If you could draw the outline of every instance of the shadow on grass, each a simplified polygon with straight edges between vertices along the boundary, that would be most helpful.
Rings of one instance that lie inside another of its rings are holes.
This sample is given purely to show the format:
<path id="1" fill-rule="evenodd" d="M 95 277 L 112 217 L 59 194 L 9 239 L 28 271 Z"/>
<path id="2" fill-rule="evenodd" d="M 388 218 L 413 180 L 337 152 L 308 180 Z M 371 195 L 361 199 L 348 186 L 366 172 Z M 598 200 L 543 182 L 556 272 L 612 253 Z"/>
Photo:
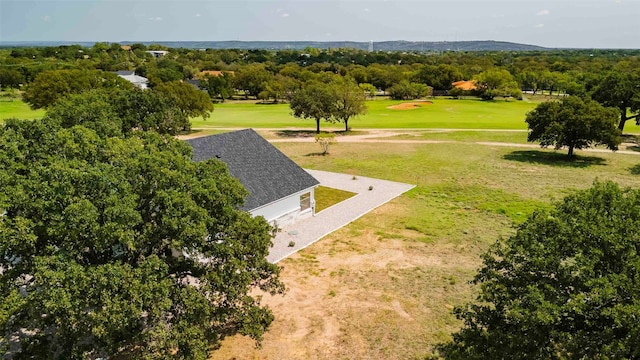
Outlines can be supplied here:
<path id="1" fill-rule="evenodd" d="M 627 146 L 625 150 L 629 151 L 640 152 L 640 137 L 639 135 L 631 134 L 624 134 L 620 137 L 622 137 L 622 142 L 625 143 L 631 143 L 636 145 Z"/>
<path id="2" fill-rule="evenodd" d="M 568 157 L 566 153 L 558 153 L 535 150 L 522 150 L 518 151 L 514 151 L 502 157 L 506 160 L 539 164 L 564 167 L 584 168 L 594 165 L 605 165 L 605 159 L 592 156 L 580 156 L 576 155 L 572 157 Z"/>
<path id="3" fill-rule="evenodd" d="M 315 152 L 311 153 L 309 153 L 303 156 L 309 157 L 314 156 L 325 156 L 329 155 L 329 153 Z"/>
<path id="4" fill-rule="evenodd" d="M 185 130 L 179 131 L 178 130 L 177 135 L 186 136 L 190 136 L 197 137 L 204 136 L 228 132 L 231 130 L 221 129 L 191 129 L 189 130 Z"/>
<path id="5" fill-rule="evenodd" d="M 275 133 L 278 137 L 290 138 L 302 138 L 313 137 L 317 134 L 315 130 L 282 130 Z M 359 135 L 364 135 L 369 133 L 365 131 L 347 131 L 341 130 L 343 131 L 321 131 L 321 134 L 334 134 L 338 136 Z"/>
<path id="6" fill-rule="evenodd" d="M 629 168 L 631 174 L 636 175 L 640 175 L 640 164 L 633 166 Z"/>
<path id="7" fill-rule="evenodd" d="M 276 135 L 281 137 L 290 138 L 297 138 L 314 137 L 317 133 L 313 130 L 282 130 L 277 132 L 276 131 Z"/>

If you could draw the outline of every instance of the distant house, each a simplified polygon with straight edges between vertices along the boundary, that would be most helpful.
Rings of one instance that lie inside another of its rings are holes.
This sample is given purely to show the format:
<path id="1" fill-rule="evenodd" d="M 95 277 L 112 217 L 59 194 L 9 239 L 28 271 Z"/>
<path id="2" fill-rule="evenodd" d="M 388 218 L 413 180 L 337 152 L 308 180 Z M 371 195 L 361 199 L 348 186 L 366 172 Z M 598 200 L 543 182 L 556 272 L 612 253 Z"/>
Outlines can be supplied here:
<path id="1" fill-rule="evenodd" d="M 230 174 L 237 178 L 249 192 L 248 196 L 242 209 L 249 212 L 255 216 L 262 216 L 271 223 L 283 226 L 294 222 L 298 219 L 314 215 L 315 211 L 314 189 L 319 185 L 318 181 L 271 144 L 251 129 L 248 129 L 187 140 L 193 149 L 193 161 L 203 161 L 214 158 L 226 163 Z"/>
<path id="2" fill-rule="evenodd" d="M 148 53 L 152 55 L 156 58 L 159 58 L 164 56 L 168 54 L 168 51 L 160 50 L 150 50 L 145 52 Z"/>
<path id="3" fill-rule="evenodd" d="M 475 90 L 478 88 L 477 87 L 474 80 L 465 81 L 461 81 L 453 82 L 452 85 L 453 87 L 466 91 L 470 91 Z"/>
<path id="4" fill-rule="evenodd" d="M 226 74 L 233 76 L 235 75 L 235 71 L 228 71 L 208 70 L 204 70 L 202 71 L 201 71 L 198 77 L 198 78 L 203 79 L 207 76 L 217 77 L 219 76 L 223 76 Z"/>
<path id="5" fill-rule="evenodd" d="M 118 76 L 119 76 L 125 79 L 130 82 L 135 86 L 142 89 L 147 89 L 148 87 L 149 80 L 146 78 L 135 74 L 135 71 L 121 70 L 116 72 Z"/>
<path id="6" fill-rule="evenodd" d="M 189 84 L 193 86 L 195 88 L 199 90 L 203 90 L 200 85 L 200 81 L 199 80 L 191 79 L 186 79 L 188 80 L 184 80 L 184 82 Z"/>

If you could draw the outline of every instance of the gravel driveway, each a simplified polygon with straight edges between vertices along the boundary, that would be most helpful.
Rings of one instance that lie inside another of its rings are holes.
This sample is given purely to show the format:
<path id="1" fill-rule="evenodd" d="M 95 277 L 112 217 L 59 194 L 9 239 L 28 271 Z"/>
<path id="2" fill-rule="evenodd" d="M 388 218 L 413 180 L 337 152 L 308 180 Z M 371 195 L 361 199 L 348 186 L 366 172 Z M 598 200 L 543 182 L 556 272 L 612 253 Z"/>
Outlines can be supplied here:
<path id="1" fill-rule="evenodd" d="M 274 239 L 274 244 L 267 258 L 270 262 L 275 263 L 308 246 L 325 236 L 357 219 L 374 209 L 397 197 L 416 186 L 414 185 L 377 179 L 358 176 L 356 180 L 353 180 L 353 175 L 314 170 L 305 170 L 319 181 L 320 185 L 356 193 L 358 194 L 318 213 L 313 217 L 300 220 L 294 224 L 283 228 Z M 291 241 L 295 242 L 295 247 L 288 247 Z M 369 190 L 370 185 L 374 188 Z"/>

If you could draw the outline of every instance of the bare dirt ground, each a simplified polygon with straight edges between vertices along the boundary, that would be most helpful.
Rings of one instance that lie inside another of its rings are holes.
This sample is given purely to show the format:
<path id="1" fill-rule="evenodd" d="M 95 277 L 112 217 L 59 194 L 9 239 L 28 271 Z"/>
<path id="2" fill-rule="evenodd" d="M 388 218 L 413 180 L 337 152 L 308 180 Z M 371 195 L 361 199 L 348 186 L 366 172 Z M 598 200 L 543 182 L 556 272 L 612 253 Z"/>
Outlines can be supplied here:
<path id="1" fill-rule="evenodd" d="M 386 107 L 389 109 L 398 110 L 410 110 L 422 107 L 422 106 L 432 104 L 432 102 L 430 101 L 417 101 L 413 102 L 408 102 L 390 106 Z"/>
<path id="2" fill-rule="evenodd" d="M 262 301 L 274 311 L 275 319 L 260 348 L 256 348 L 253 340 L 240 336 L 225 339 L 221 348 L 213 353 L 210 359 L 402 359 L 421 358 L 430 353 L 430 345 L 445 340 L 459 324 L 450 312 L 454 305 L 470 300 L 474 290 L 468 283 L 479 263 L 476 241 L 455 244 L 446 242 L 432 243 L 414 240 L 420 235 L 408 229 L 391 230 L 408 210 L 404 203 L 406 199 L 399 198 L 375 210 L 346 228 L 337 231 L 304 250 L 278 263 L 283 266 L 282 279 L 289 289 L 285 296 L 265 296 Z M 486 232 L 486 221 L 480 220 L 478 228 L 482 227 L 484 236 L 496 238 L 497 232 Z M 393 236 L 384 233 L 392 230 Z"/>

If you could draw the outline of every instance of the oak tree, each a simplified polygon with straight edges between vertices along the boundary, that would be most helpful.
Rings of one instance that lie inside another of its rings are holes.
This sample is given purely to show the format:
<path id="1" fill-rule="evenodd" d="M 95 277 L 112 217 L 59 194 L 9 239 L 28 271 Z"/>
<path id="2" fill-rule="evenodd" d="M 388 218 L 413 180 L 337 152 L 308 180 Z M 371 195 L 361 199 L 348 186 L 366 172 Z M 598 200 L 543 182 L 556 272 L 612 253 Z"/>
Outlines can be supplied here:
<path id="1" fill-rule="evenodd" d="M 55 122 L 46 119 L 41 121 L 8 120 L 0 129 L 0 300 L 0 352 L 16 358 L 79 359 L 120 356 L 143 359 L 206 359 L 210 348 L 226 336 L 239 333 L 259 340 L 273 319 L 270 310 L 260 304 L 260 298 L 253 295 L 258 290 L 275 294 L 284 290 L 278 278 L 279 268 L 265 259 L 271 243 L 272 229 L 264 219 L 239 210 L 247 193 L 220 161 L 193 162 L 188 144 L 153 132 L 134 131 L 130 136 L 105 138 L 82 126 L 61 129 Z"/>
<path id="2" fill-rule="evenodd" d="M 636 124 L 640 124 L 640 71 L 633 72 L 629 71 L 614 71 L 607 74 L 595 89 L 592 96 L 595 100 L 606 106 L 618 109 L 620 118 L 618 128 L 623 132 L 625 124 L 629 120 L 635 120 Z"/>
<path id="3" fill-rule="evenodd" d="M 208 118 L 214 109 L 213 103 L 207 94 L 203 91 L 198 89 L 187 83 L 179 81 L 173 81 L 160 84 L 153 89 L 152 91 L 158 92 L 171 99 L 174 105 L 177 106 L 185 117 L 193 117 L 200 116 L 204 119 Z"/>
<path id="4" fill-rule="evenodd" d="M 316 133 L 320 134 L 320 121 L 323 120 L 331 122 L 335 121 L 334 116 L 335 111 L 334 106 L 337 100 L 335 94 L 332 90 L 330 85 L 323 83 L 314 81 L 304 85 L 302 88 L 292 94 L 290 102 L 290 108 L 294 117 L 299 118 L 316 120 Z"/>
<path id="5" fill-rule="evenodd" d="M 464 322 L 461 330 L 453 334 L 453 340 L 439 349 L 446 359 L 635 359 L 640 357 L 640 276 L 640 189 L 623 189 L 611 182 L 597 183 L 590 189 L 574 193 L 558 203 L 552 211 L 536 211 L 510 238 L 499 240 L 483 257 L 483 266 L 472 282 L 481 288 L 476 302 L 454 309 L 456 316 Z"/>
<path id="6" fill-rule="evenodd" d="M 528 125 L 529 131 L 527 141 L 539 141 L 542 147 L 554 146 L 556 150 L 565 146 L 568 147 L 568 155 L 573 156 L 574 149 L 580 149 L 587 148 L 593 145 L 605 145 L 608 149 L 617 150 L 621 141 L 620 132 L 616 126 L 617 116 L 615 109 L 605 108 L 593 100 L 584 100 L 578 97 L 571 96 L 563 99 L 559 102 L 552 101 L 541 103 L 533 110 L 527 113 L 525 121 Z"/>
<path id="7" fill-rule="evenodd" d="M 113 73 L 96 70 L 51 70 L 39 73 L 31 83 L 27 86 L 23 95 L 24 101 L 29 104 L 32 109 L 47 108 L 54 104 L 57 100 L 69 95 L 79 93 L 93 89 L 100 89 L 104 88 L 111 89 L 130 89 L 134 86 L 126 80 Z"/>
<path id="8" fill-rule="evenodd" d="M 497 97 L 510 97 L 521 98 L 521 91 L 519 86 L 509 71 L 502 69 L 491 69 L 493 70 L 488 70 L 476 75 L 474 79 L 477 87 L 477 90 L 482 98 L 486 100 L 491 100 Z"/>
<path id="9" fill-rule="evenodd" d="M 345 132 L 350 130 L 348 122 L 352 118 L 357 116 L 366 114 L 367 110 L 366 103 L 366 94 L 354 81 L 346 79 L 330 85 L 330 86 L 334 93 L 336 98 L 334 105 L 334 117 L 339 121 L 345 123 Z"/>

